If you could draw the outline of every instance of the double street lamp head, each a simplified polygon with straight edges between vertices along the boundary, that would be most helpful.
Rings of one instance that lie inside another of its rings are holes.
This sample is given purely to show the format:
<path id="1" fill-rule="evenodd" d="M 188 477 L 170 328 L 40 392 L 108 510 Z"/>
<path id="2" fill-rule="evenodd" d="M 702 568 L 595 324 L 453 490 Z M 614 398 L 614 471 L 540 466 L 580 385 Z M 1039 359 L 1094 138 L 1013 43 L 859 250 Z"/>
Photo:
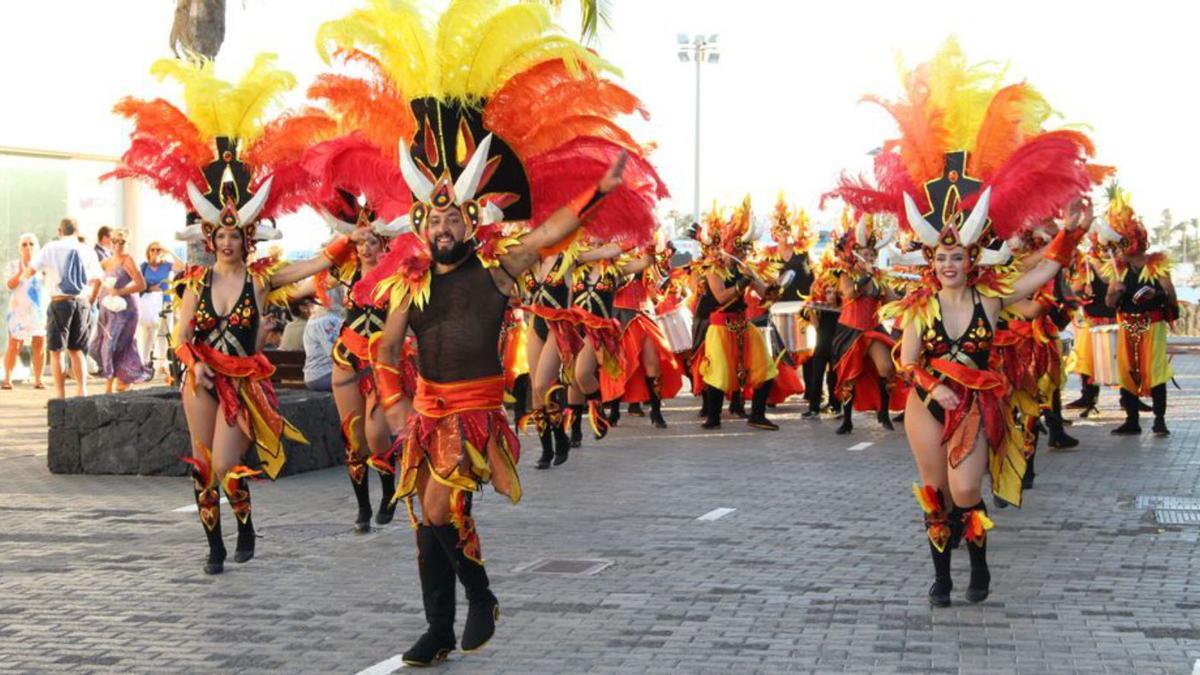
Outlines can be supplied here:
<path id="1" fill-rule="evenodd" d="M 700 63 L 706 62 L 714 64 L 719 62 L 719 53 L 717 49 L 718 34 L 705 35 L 701 34 L 691 36 L 681 32 L 677 37 L 677 56 L 680 61 L 686 63 L 694 60 Z"/>

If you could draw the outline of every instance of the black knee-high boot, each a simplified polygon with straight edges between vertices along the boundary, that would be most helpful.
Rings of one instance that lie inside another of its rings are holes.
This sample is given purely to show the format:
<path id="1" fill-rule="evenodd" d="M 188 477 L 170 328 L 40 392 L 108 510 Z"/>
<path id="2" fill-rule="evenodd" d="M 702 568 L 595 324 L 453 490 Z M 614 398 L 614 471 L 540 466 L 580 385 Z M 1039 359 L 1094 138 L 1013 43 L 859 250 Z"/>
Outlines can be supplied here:
<path id="1" fill-rule="evenodd" d="M 572 417 L 569 441 L 572 448 L 577 448 L 581 446 L 582 436 L 582 422 L 586 406 L 582 404 L 570 404 L 569 409 L 573 412 Z"/>
<path id="2" fill-rule="evenodd" d="M 1046 420 L 1046 424 L 1049 431 L 1048 447 L 1062 449 L 1075 447 L 1079 445 L 1079 440 L 1065 433 L 1064 422 L 1062 413 L 1061 390 L 1055 389 L 1053 396 L 1051 409 L 1043 413 Z"/>
<path id="3" fill-rule="evenodd" d="M 916 488 L 914 485 L 918 502 L 924 515 L 924 524 L 931 554 L 935 575 L 934 581 L 928 592 L 930 606 L 946 607 L 951 605 L 950 593 L 953 589 L 951 574 L 951 551 L 955 544 L 951 519 L 946 509 L 944 497 L 940 489 L 930 486 Z"/>
<path id="4" fill-rule="evenodd" d="M 1086 411 L 1095 406 L 1095 400 L 1092 395 L 1091 384 L 1092 381 L 1089 375 L 1081 375 L 1081 386 L 1079 398 L 1063 405 L 1063 409 L 1072 410 L 1082 410 Z"/>
<path id="5" fill-rule="evenodd" d="M 379 507 L 375 515 L 375 523 L 381 525 L 388 524 L 393 520 L 396 508 L 395 491 L 395 471 L 392 456 L 381 456 L 376 458 L 372 458 L 371 465 L 376 468 L 383 466 L 383 470 L 377 470 L 381 487 L 381 495 Z"/>
<path id="6" fill-rule="evenodd" d="M 828 393 L 829 407 L 834 414 L 839 414 L 842 408 L 842 404 L 838 399 L 836 395 L 837 376 L 836 372 L 831 365 L 827 372 L 825 377 L 826 381 L 826 388 Z"/>
<path id="7" fill-rule="evenodd" d="M 344 461 L 356 500 L 358 509 L 354 525 L 354 532 L 365 533 L 370 531 L 370 523 L 373 513 L 369 493 L 369 484 L 367 480 L 367 471 L 368 461 L 360 456 L 356 442 L 353 436 L 352 424 L 354 416 L 349 415 L 342 420 L 342 433 L 345 450 Z M 388 499 L 392 495 L 385 495 Z"/>
<path id="8" fill-rule="evenodd" d="M 646 384 L 649 392 L 650 418 L 651 423 L 655 428 L 664 429 L 668 426 L 662 414 L 661 409 L 662 381 L 661 377 L 654 377 L 646 376 Z"/>
<path id="9" fill-rule="evenodd" d="M 890 418 L 890 393 L 887 382 L 880 377 L 879 386 L 881 405 L 879 411 L 877 411 L 877 420 L 882 427 L 888 430 L 895 430 Z"/>
<path id="10" fill-rule="evenodd" d="M 706 429 L 712 429 L 719 428 L 721 424 L 721 415 L 724 397 L 724 393 L 720 390 L 705 384 L 702 394 L 707 415 L 702 427 Z"/>
<path id="11" fill-rule="evenodd" d="M 778 430 L 779 426 L 766 417 L 767 400 L 774 380 L 769 380 L 761 384 L 754 390 L 753 395 L 750 416 L 747 421 L 750 426 L 757 428 L 769 430 Z"/>
<path id="12" fill-rule="evenodd" d="M 732 416 L 740 418 L 747 418 L 744 399 L 741 390 L 733 392 L 730 398 L 729 411 Z"/>
<path id="13" fill-rule="evenodd" d="M 496 622 L 500 615 L 500 607 L 496 596 L 491 592 L 487 573 L 483 565 L 467 556 L 459 545 L 459 530 L 453 525 L 432 527 L 458 579 L 464 587 L 468 605 L 468 614 L 462 635 L 461 646 L 464 652 L 477 650 L 486 644 L 494 634 Z"/>
<path id="14" fill-rule="evenodd" d="M 853 429 L 852 415 L 853 409 L 853 394 L 847 400 L 841 403 L 841 411 L 843 418 L 842 424 L 836 429 L 836 434 L 843 435 L 851 433 Z"/>
<path id="15" fill-rule="evenodd" d="M 610 426 L 618 426 L 621 415 L 620 400 L 614 400 L 607 403 L 606 418 Z"/>
<path id="16" fill-rule="evenodd" d="M 1111 431 L 1110 433 L 1117 435 L 1137 435 L 1141 433 L 1140 420 L 1140 402 L 1137 396 L 1123 388 L 1120 391 L 1120 403 L 1126 414 L 1126 419 L 1124 423 Z"/>
<path id="17" fill-rule="evenodd" d="M 1152 429 L 1153 433 L 1158 436 L 1166 436 L 1170 433 L 1165 422 L 1165 416 L 1167 405 L 1167 385 L 1164 383 L 1151 388 L 1152 404 L 1152 409 L 1154 417 L 1154 421 Z"/>
<path id="18" fill-rule="evenodd" d="M 259 473 L 251 471 L 242 465 L 231 470 L 222 480 L 222 485 L 236 519 L 238 532 L 234 558 L 235 563 L 243 563 L 253 559 L 255 552 L 256 535 L 252 520 L 252 510 L 248 478 Z"/>
<path id="19" fill-rule="evenodd" d="M 194 493 L 200 520 L 204 528 L 209 549 L 204 568 L 205 574 L 219 574 L 223 572 L 223 566 L 227 553 L 223 540 L 220 521 L 220 493 L 215 484 L 211 484 L 208 477 L 193 469 Z"/>
<path id="20" fill-rule="evenodd" d="M 539 421 L 538 428 L 542 452 L 535 465 L 535 469 L 548 469 L 550 466 L 555 454 L 554 439 L 554 431 L 543 421 Z"/>
<path id="21" fill-rule="evenodd" d="M 990 526 L 987 516 L 986 506 L 981 502 L 962 511 L 961 519 L 969 556 L 971 573 L 969 585 L 965 595 L 968 601 L 974 603 L 982 602 L 988 597 L 990 590 L 990 572 L 986 558 L 986 548 L 987 530 Z"/>
<path id="22" fill-rule="evenodd" d="M 428 666 L 444 660 L 449 653 L 455 649 L 454 623 L 456 606 L 456 590 L 454 569 L 432 527 L 425 525 L 418 525 L 416 532 L 418 556 L 418 567 L 425 615 L 428 626 L 426 632 L 402 656 L 404 663 L 417 666 Z"/>
<path id="23" fill-rule="evenodd" d="M 607 434 L 610 427 L 609 421 L 604 412 L 601 397 L 601 392 L 598 390 L 584 396 L 587 404 L 589 421 L 595 440 L 602 440 Z"/>
<path id="24" fill-rule="evenodd" d="M 514 400 L 513 407 L 514 417 L 514 421 L 519 421 L 528 413 L 529 408 L 531 381 L 529 374 L 522 374 L 514 380 L 512 391 L 510 392 Z"/>

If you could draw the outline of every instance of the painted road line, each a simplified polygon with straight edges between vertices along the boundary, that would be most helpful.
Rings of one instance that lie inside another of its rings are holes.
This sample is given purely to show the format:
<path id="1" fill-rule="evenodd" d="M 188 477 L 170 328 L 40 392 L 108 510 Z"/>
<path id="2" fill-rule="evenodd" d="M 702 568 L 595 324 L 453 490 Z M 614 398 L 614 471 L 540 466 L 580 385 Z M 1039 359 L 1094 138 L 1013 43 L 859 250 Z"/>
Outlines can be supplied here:
<path id="1" fill-rule="evenodd" d="M 198 507 L 194 503 L 187 506 L 182 507 L 172 510 L 173 513 L 183 513 L 196 512 Z M 224 496 L 220 500 L 220 504 L 225 505 L 229 504 L 228 500 Z"/>
<path id="2" fill-rule="evenodd" d="M 849 447 L 847 450 L 851 452 L 860 452 L 873 445 L 873 442 L 861 442 Z"/>
<path id="3" fill-rule="evenodd" d="M 403 661 L 402 655 L 397 655 L 380 662 L 366 669 L 360 671 L 355 675 L 388 675 L 398 669 L 406 667 Z"/>
<path id="4" fill-rule="evenodd" d="M 700 521 L 714 521 L 732 513 L 737 510 L 734 508 L 729 508 L 722 507 L 713 510 L 697 518 Z"/>

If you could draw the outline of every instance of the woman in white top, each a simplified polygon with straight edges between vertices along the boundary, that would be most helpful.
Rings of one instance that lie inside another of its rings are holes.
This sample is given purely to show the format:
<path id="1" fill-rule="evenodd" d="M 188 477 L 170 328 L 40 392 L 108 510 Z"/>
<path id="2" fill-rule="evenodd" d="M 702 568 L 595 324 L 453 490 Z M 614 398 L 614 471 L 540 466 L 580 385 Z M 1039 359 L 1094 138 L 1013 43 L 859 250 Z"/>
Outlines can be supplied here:
<path id="1" fill-rule="evenodd" d="M 35 234 L 25 233 L 20 236 L 18 258 L 7 265 L 4 276 L 10 296 L 6 320 L 8 339 L 4 359 L 4 378 L 0 388 L 7 390 L 12 389 L 11 377 L 18 355 L 26 340 L 30 340 L 32 353 L 31 364 L 35 389 L 44 389 L 42 374 L 45 361 L 44 351 L 47 319 L 46 312 L 47 298 L 43 275 L 30 272 L 32 259 L 38 251 L 39 243 Z"/>

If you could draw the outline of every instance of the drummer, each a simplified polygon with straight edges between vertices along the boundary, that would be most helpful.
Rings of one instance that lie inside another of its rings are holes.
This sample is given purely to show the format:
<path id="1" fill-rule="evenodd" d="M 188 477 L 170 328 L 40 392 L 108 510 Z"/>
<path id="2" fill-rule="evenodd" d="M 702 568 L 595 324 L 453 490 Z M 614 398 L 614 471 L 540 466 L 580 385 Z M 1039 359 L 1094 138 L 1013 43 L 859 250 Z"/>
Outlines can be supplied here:
<path id="1" fill-rule="evenodd" d="M 1093 349 L 1093 335 L 1098 327 L 1111 327 L 1115 331 L 1116 309 L 1108 306 L 1105 301 L 1109 286 L 1102 273 L 1101 247 L 1097 239 L 1097 234 L 1093 232 L 1088 235 L 1092 246 L 1088 251 L 1078 256 L 1070 281 L 1072 289 L 1083 302 L 1075 328 L 1074 361 L 1073 372 L 1079 374 L 1081 381 L 1081 396 L 1076 400 L 1066 404 L 1065 409 L 1081 410 L 1081 418 L 1098 415 L 1097 404 L 1101 386 L 1095 379 L 1108 366 L 1097 361 L 1108 356 Z"/>
<path id="2" fill-rule="evenodd" d="M 717 246 L 699 268 L 704 272 L 700 279 L 703 296 L 715 308 L 709 316 L 703 344 L 694 360 L 692 371 L 703 389 L 706 416 L 705 429 L 719 428 L 723 398 L 749 389 L 752 393 L 752 406 L 747 422 L 751 427 L 778 431 L 778 426 L 765 417 L 767 398 L 778 372 L 775 362 L 770 358 L 761 332 L 749 324 L 746 314 L 748 293 L 770 303 L 777 295 L 779 288 L 767 285 L 745 262 L 751 251 L 752 234 L 749 198 L 747 198 L 729 220 L 721 223 Z"/>
<path id="3" fill-rule="evenodd" d="M 831 240 L 818 262 L 806 304 L 808 321 L 817 328 L 811 360 L 807 363 L 809 371 L 805 384 L 808 410 L 801 414 L 803 418 L 813 418 L 820 415 L 823 389 L 828 392 L 828 411 L 835 416 L 841 414 L 841 405 L 836 395 L 836 372 L 832 367 L 832 345 L 837 329 L 840 312 L 838 269 L 832 262 L 835 242 Z"/>
<path id="4" fill-rule="evenodd" d="M 813 243 L 812 229 L 807 215 L 802 208 L 794 213 L 789 210 L 781 192 L 776 207 L 771 232 L 775 257 L 781 265 L 780 279 L 792 279 L 782 289 L 774 307 L 782 314 L 792 314 L 783 310 L 784 303 L 802 303 L 808 300 L 815 278 L 809 254 Z M 792 349 L 799 345 L 786 345 L 790 352 L 787 356 L 795 367 L 800 367 L 801 376 L 800 393 L 813 386 L 812 381 L 814 369 L 812 345 L 805 345 L 805 349 Z M 799 331 L 800 336 L 807 333 L 807 320 L 801 317 L 798 305 L 795 314 L 789 323 L 798 323 L 788 333 Z M 819 380 L 815 387 L 819 406 L 821 386 Z"/>

